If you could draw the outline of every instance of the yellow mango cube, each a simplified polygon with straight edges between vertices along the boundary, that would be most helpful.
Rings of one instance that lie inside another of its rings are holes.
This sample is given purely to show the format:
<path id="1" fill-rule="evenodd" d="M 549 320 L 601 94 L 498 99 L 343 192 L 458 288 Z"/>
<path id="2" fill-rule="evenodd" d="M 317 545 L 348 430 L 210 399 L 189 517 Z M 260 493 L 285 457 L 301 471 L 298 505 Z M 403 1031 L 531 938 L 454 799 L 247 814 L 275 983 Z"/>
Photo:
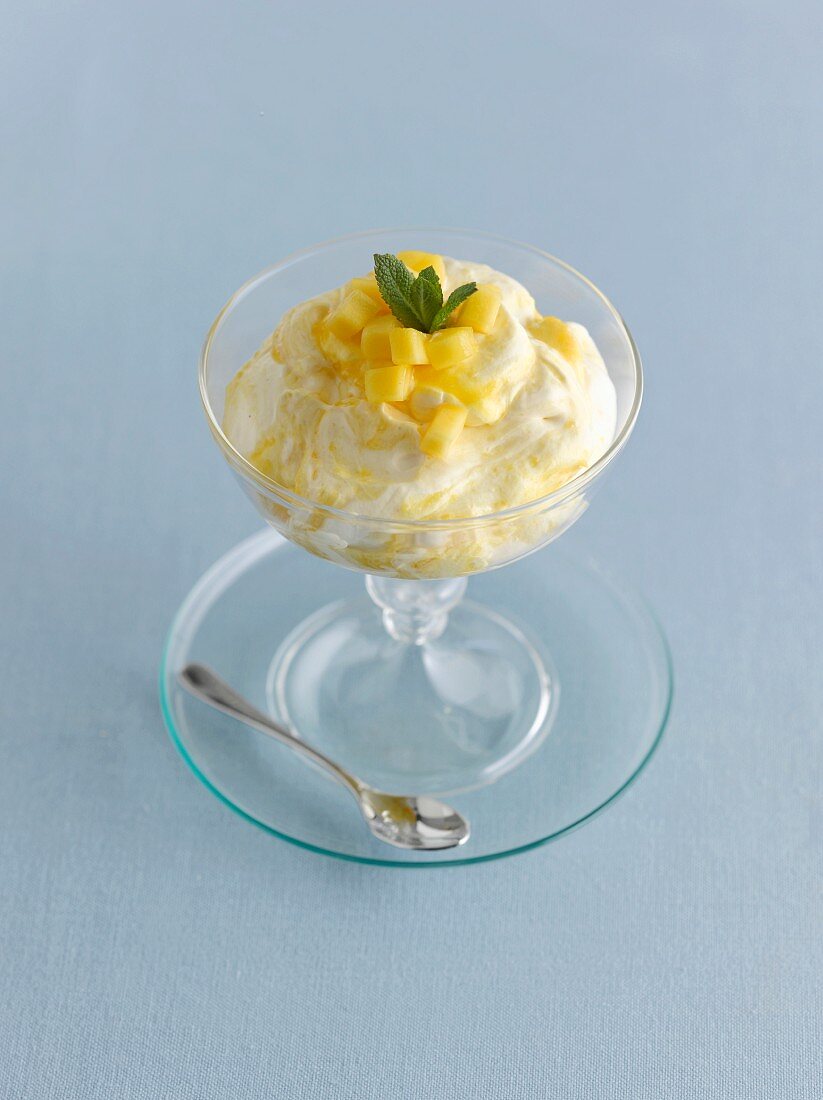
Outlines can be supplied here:
<path id="1" fill-rule="evenodd" d="M 370 367 L 365 372 L 365 387 L 366 397 L 369 402 L 375 403 L 404 401 L 412 390 L 414 383 L 414 372 L 412 367 L 407 365 L 387 364 Z"/>
<path id="2" fill-rule="evenodd" d="M 378 314 L 380 308 L 378 304 L 372 297 L 361 290 L 355 289 L 348 293 L 341 303 L 327 318 L 327 326 L 332 333 L 342 339 L 350 338 L 362 330 L 364 326 Z"/>
<path id="3" fill-rule="evenodd" d="M 431 366 L 415 367 L 415 388 L 420 389 L 427 386 L 443 390 L 450 398 L 454 398 L 458 403 L 470 406 L 482 397 L 483 391 L 470 372 L 465 371 L 464 366 L 468 359 L 463 364 L 459 363 L 456 366 L 439 371 Z"/>
<path id="4" fill-rule="evenodd" d="M 439 374 L 438 384 L 447 392 L 452 394 L 462 403 L 468 406 L 475 405 L 483 400 L 488 387 L 478 383 L 471 375 L 462 369 L 462 363 L 452 368 L 448 368 Z"/>
<path id="5" fill-rule="evenodd" d="M 476 338 L 473 329 L 468 327 L 457 327 L 436 332 L 429 338 L 428 353 L 428 360 L 435 369 L 441 370 L 463 362 L 471 356 L 476 350 Z"/>
<path id="6" fill-rule="evenodd" d="M 463 406 L 443 405 L 436 412 L 430 424 L 421 437 L 420 446 L 422 451 L 429 456 L 440 458 L 445 458 L 462 431 L 467 417 L 467 411 Z"/>
<path id="7" fill-rule="evenodd" d="M 361 333 L 361 349 L 364 358 L 388 360 L 392 358 L 389 337 L 390 332 L 401 327 L 400 323 L 392 314 L 377 317 L 366 324 Z"/>
<path id="8" fill-rule="evenodd" d="M 491 333 L 495 326 L 501 302 L 501 290 L 493 284 L 486 284 L 479 287 L 462 305 L 460 312 L 460 326 L 467 326 L 478 332 L 485 334 Z"/>
<path id="9" fill-rule="evenodd" d="M 430 385 L 417 385 L 411 395 L 409 402 L 410 411 L 416 420 L 424 422 L 431 420 L 441 406 L 448 405 L 460 406 L 460 401 L 453 395 L 436 386 Z"/>
<path id="10" fill-rule="evenodd" d="M 388 311 L 388 307 L 381 296 L 376 280 L 374 270 L 367 275 L 368 276 L 352 278 L 347 286 L 351 290 L 358 290 L 366 294 L 377 302 L 383 310 Z"/>
<path id="11" fill-rule="evenodd" d="M 391 358 L 395 364 L 419 365 L 428 364 L 427 345 L 429 338 L 426 334 L 412 328 L 399 327 L 389 330 L 389 338 Z"/>
<path id="12" fill-rule="evenodd" d="M 426 385 L 436 386 L 440 386 L 438 374 L 431 366 L 425 365 L 416 367 L 415 372 L 415 382 L 416 388 Z"/>
<path id="13" fill-rule="evenodd" d="M 442 256 L 420 251 L 404 251 L 397 254 L 398 258 L 411 270 L 416 274 L 429 266 L 433 267 L 442 284 L 445 279 L 445 266 Z"/>
<path id="14" fill-rule="evenodd" d="M 362 358 L 359 342 L 347 339 L 342 339 L 330 331 L 325 321 L 322 321 L 314 327 L 314 335 L 319 346 L 328 361 L 339 366 L 343 365 L 351 366 L 359 362 Z"/>
<path id="15" fill-rule="evenodd" d="M 575 361 L 579 354 L 578 340 L 570 326 L 558 318 L 551 316 L 546 316 L 536 325 L 531 328 L 532 334 L 550 346 L 554 348 L 565 358 L 571 362 Z"/>

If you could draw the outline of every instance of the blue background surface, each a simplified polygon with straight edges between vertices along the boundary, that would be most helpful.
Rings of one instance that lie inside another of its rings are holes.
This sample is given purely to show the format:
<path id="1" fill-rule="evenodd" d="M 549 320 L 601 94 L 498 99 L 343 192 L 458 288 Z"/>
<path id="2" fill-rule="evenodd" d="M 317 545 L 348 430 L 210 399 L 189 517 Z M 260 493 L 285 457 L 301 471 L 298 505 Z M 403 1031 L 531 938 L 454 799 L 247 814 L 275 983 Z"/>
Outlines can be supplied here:
<path id="1" fill-rule="evenodd" d="M 777 1098 L 821 1095 L 820 578 L 823 382 L 820 330 L 822 11 L 815 3 L 573 4 L 167 3 L 5 3 L 1 46 L 0 321 L 0 643 L 2 743 L 0 774 L 0 1094 L 4 1099 L 156 1097 Z M 590 513 L 568 537 L 644 588 L 670 631 L 679 688 L 667 742 L 635 790 L 598 820 L 557 844 L 513 860 L 426 875 L 347 865 L 282 845 L 230 814 L 186 772 L 161 726 L 155 670 L 170 617 L 200 572 L 259 523 L 213 449 L 198 404 L 193 375 L 201 338 L 218 307 L 243 279 L 294 248 L 340 233 L 387 223 L 463 224 L 526 240 L 570 260 L 614 297 L 637 337 L 648 371 L 648 399 L 632 442 Z"/>

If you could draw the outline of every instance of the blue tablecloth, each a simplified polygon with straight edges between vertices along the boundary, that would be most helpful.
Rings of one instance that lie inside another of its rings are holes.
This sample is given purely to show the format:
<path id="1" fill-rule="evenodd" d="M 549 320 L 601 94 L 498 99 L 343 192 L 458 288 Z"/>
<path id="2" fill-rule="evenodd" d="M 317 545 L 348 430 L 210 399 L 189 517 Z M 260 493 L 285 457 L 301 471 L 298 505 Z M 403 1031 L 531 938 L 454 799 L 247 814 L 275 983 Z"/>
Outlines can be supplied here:
<path id="1" fill-rule="evenodd" d="M 0 191 L 0 515 L 0 716 L 0 1097 L 53 1098 L 626 1098 L 795 1098 L 821 1095 L 820 777 L 823 380 L 821 337 L 821 8 L 814 3 L 548 4 L 75 3 L 4 4 Z M 568 537 L 644 588 L 670 631 L 679 689 L 667 743 L 635 790 L 595 822 L 555 845 L 509 861 L 426 875 L 341 864 L 281 844 L 232 816 L 186 772 L 162 729 L 155 676 L 169 618 L 201 571 L 259 523 L 213 449 L 198 404 L 193 373 L 202 336 L 216 309 L 243 279 L 288 251 L 334 234 L 390 222 L 479 226 L 544 247 L 583 269 L 616 300 L 641 344 L 649 393 L 635 437 L 588 515 Z"/>

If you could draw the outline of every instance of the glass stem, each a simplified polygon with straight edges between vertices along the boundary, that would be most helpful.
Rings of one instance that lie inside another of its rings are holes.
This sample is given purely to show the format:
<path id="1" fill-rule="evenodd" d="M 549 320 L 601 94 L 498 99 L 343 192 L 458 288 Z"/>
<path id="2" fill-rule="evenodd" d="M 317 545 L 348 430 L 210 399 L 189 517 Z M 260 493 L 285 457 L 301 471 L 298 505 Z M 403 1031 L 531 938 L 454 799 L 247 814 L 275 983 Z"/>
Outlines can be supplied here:
<path id="1" fill-rule="evenodd" d="M 449 613 L 462 599 L 467 586 L 466 577 L 440 580 L 400 580 L 381 576 L 369 575 L 366 579 L 367 592 L 376 605 L 381 608 L 384 626 L 392 638 L 410 644 L 421 645 L 440 636 L 447 626 Z"/>

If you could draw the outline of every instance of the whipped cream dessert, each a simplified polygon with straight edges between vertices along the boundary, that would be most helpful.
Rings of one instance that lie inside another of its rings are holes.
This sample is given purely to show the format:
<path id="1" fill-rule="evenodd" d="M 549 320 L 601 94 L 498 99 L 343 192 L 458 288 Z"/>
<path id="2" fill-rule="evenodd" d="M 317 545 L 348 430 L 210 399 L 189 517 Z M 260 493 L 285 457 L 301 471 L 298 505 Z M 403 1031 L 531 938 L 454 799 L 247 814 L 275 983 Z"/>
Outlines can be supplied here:
<path id="1" fill-rule="evenodd" d="M 391 521 L 448 520 L 484 516 L 536 500 L 557 489 L 595 462 L 613 442 L 616 420 L 616 393 L 597 347 L 583 325 L 541 316 L 530 293 L 519 282 L 485 265 L 422 253 L 398 254 L 412 273 L 434 269 L 446 299 L 456 287 L 477 286 L 439 328 L 430 333 L 404 323 L 389 309 L 373 273 L 294 306 L 227 387 L 223 429 L 231 444 L 265 476 L 309 501 L 359 516 Z M 290 536 L 318 554 L 375 571 L 389 570 L 403 576 L 439 576 L 476 570 L 515 556 L 502 544 L 515 538 L 547 540 L 549 516 L 528 520 L 540 529 L 501 530 L 493 523 L 457 537 L 446 530 L 401 538 L 375 525 L 303 510 L 300 515 L 278 516 Z M 555 514 L 550 524 L 567 526 L 570 520 Z"/>

